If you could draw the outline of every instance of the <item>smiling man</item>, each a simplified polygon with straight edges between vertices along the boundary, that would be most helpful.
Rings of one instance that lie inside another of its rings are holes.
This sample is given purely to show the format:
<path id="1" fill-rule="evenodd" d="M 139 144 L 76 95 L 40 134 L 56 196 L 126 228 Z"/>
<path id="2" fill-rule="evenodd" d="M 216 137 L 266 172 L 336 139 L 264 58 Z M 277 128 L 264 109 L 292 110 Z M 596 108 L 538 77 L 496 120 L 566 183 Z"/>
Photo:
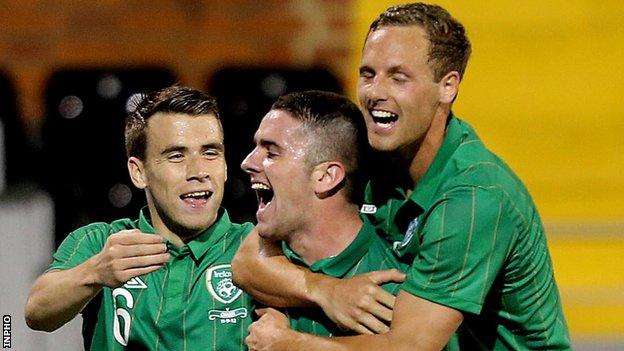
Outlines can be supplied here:
<path id="1" fill-rule="evenodd" d="M 81 311 L 84 319 L 83 334 L 86 349 L 99 350 L 137 349 L 144 350 L 240 350 L 244 348 L 243 337 L 251 320 L 250 298 L 232 283 L 230 261 L 242 240 L 252 228 L 251 224 L 235 224 L 230 222 L 226 211 L 221 208 L 226 172 L 222 128 L 214 99 L 196 90 L 176 86 L 147 94 L 126 120 L 126 146 L 130 176 L 135 186 L 146 191 L 147 205 L 136 220 L 122 219 L 109 223 L 94 223 L 72 232 L 59 247 L 49 268 L 33 285 L 26 307 L 26 321 L 32 329 L 54 331 Z"/>
<path id="2" fill-rule="evenodd" d="M 389 243 L 381 239 L 373 227 L 361 219 L 358 209 L 364 183 L 364 159 L 368 152 L 365 127 L 360 109 L 345 97 L 328 92 L 309 91 L 288 94 L 279 98 L 262 120 L 254 138 L 256 146 L 242 162 L 242 168 L 251 176 L 251 185 L 258 195 L 257 232 L 263 240 L 279 243 L 287 258 L 299 266 L 308 267 L 313 271 L 336 278 L 346 278 L 376 270 L 405 269 L 406 265 L 399 262 L 393 255 Z M 326 336 L 345 335 L 354 333 L 339 328 L 317 308 L 288 309 L 290 324 L 295 330 Z M 396 282 L 383 283 L 382 299 L 387 302 L 386 315 L 391 314 L 390 308 L 399 287 Z M 382 322 L 378 328 L 387 328 Z"/>

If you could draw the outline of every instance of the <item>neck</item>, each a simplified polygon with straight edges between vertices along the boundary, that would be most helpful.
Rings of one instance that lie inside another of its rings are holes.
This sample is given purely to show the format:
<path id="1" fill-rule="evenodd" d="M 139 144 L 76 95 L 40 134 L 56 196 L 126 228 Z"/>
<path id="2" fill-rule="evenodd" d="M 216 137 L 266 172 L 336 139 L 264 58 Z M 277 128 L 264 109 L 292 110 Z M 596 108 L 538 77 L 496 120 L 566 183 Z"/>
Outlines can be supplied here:
<path id="1" fill-rule="evenodd" d="M 167 227 L 162 221 L 152 223 L 157 234 L 165 239 L 170 242 L 177 247 L 181 247 L 185 245 L 185 244 L 193 238 L 182 237 L 170 231 Z"/>
<path id="2" fill-rule="evenodd" d="M 313 218 L 317 219 L 311 226 L 304 231 L 294 233 L 286 240 L 290 248 L 300 256 L 305 263 L 309 265 L 321 259 L 337 255 L 346 249 L 356 237 L 362 225 L 362 220 L 360 219 L 357 205 L 353 204 L 345 204 L 344 199 L 324 199 L 322 208 L 316 209 L 315 214 Z"/>
<path id="3" fill-rule="evenodd" d="M 408 169 L 411 182 L 410 186 L 407 191 L 410 191 L 420 182 L 429 168 L 442 145 L 446 131 L 446 122 L 450 110 L 446 109 L 438 111 L 432 120 L 430 127 L 422 141 L 418 147 L 416 152 L 411 158 L 406 160 L 406 165 Z"/>
<path id="4" fill-rule="evenodd" d="M 148 207 L 153 228 L 158 235 L 170 242 L 177 247 L 181 247 L 196 237 L 201 234 L 202 231 L 190 233 L 178 234 L 184 232 L 181 227 L 179 230 L 174 230 L 172 225 L 167 225 L 161 216 L 150 202 L 148 200 Z"/>

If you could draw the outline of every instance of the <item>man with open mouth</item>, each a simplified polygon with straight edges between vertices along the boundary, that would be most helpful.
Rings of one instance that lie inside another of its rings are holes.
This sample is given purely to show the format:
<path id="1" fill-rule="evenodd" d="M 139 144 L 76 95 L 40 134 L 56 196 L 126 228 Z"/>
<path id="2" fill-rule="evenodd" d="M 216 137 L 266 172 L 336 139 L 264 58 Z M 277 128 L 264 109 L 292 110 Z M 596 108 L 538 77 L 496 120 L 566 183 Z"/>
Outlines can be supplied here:
<path id="1" fill-rule="evenodd" d="M 250 175 L 252 188 L 257 193 L 258 203 L 256 230 L 263 241 L 268 241 L 267 248 L 277 241 L 287 257 L 296 264 L 336 278 L 346 278 L 375 270 L 405 269 L 407 265 L 400 263 L 391 251 L 390 244 L 379 237 L 372 226 L 360 218 L 358 205 L 363 189 L 363 160 L 368 148 L 365 128 L 360 110 L 345 97 L 329 92 L 309 91 L 289 94 L 279 98 L 262 120 L 255 135 L 255 147 L 242 163 L 242 168 Z M 288 309 L 290 324 L 295 330 L 327 336 L 344 335 L 350 332 L 339 328 L 317 308 Z M 383 283 L 382 299 L 387 304 L 384 314 L 389 318 L 393 301 L 399 286 L 396 282 Z M 380 322 L 378 328 L 387 328 L 386 324 Z"/>
<path id="2" fill-rule="evenodd" d="M 366 122 L 369 143 L 381 156 L 375 163 L 362 211 L 393 245 L 395 256 L 410 265 L 405 282 L 396 298 L 390 330 L 384 334 L 323 338 L 294 331 L 287 326 L 279 312 L 272 310 L 251 326 L 247 342 L 252 350 L 502 350 L 569 350 L 570 341 L 541 220 L 528 192 L 511 169 L 486 147 L 468 124 L 455 116 L 451 111 L 471 50 L 464 27 L 440 6 L 412 3 L 389 8 L 371 24 L 363 49 L 358 90 L 360 105 Z M 278 256 L 250 254 L 245 243 L 235 261 L 242 265 L 259 267 L 251 277 L 235 265 L 238 280 L 252 295 L 276 302 L 285 301 L 292 305 L 318 304 L 334 319 L 353 329 L 374 324 L 370 321 L 379 318 L 379 304 L 372 288 L 368 299 L 362 299 L 354 280 L 338 281 L 290 266 Z M 263 286 L 262 278 L 279 270 L 270 286 Z"/>
<path id="3" fill-rule="evenodd" d="M 33 285 L 26 307 L 26 319 L 29 326 L 36 330 L 52 331 L 62 326 L 80 312 L 84 320 L 83 333 L 85 349 L 100 350 L 132 349 L 137 350 L 239 350 L 244 347 L 243 339 L 251 319 L 250 298 L 233 284 L 230 262 L 240 243 L 253 227 L 250 223 L 240 224 L 231 223 L 227 213 L 221 206 L 226 177 L 223 132 L 215 99 L 199 91 L 179 86 L 172 86 L 146 95 L 126 120 L 125 134 L 129 173 L 134 185 L 145 191 L 147 203 L 136 220 L 122 219 L 109 223 L 93 223 L 70 233 L 59 247 L 49 268 Z"/>

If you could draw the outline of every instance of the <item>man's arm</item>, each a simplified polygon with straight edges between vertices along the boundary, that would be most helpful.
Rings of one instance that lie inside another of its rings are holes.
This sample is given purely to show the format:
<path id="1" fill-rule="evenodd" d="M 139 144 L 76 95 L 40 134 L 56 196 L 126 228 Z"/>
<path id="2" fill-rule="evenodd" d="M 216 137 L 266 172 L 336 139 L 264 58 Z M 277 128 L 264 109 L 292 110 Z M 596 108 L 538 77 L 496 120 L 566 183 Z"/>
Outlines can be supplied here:
<path id="1" fill-rule="evenodd" d="M 160 236 L 151 234 L 143 234 L 136 230 L 127 230 L 109 236 L 102 251 L 72 269 L 49 271 L 38 278 L 31 289 L 25 310 L 25 318 L 29 327 L 36 330 L 53 331 L 72 319 L 105 286 L 114 287 L 119 286 L 134 277 L 154 271 L 162 267 L 168 261 L 169 256 Z"/>
<path id="2" fill-rule="evenodd" d="M 250 326 L 246 341 L 250 351 L 271 350 L 276 351 L 285 350 L 326 351 L 345 351 L 349 350 L 358 351 L 375 350 L 396 351 L 405 350 L 428 351 L 441 350 L 448 342 L 452 335 L 462 322 L 463 316 L 461 312 L 445 306 L 437 304 L 402 291 L 397 298 L 394 318 L 389 333 L 377 335 L 362 335 L 346 337 L 325 338 L 297 332 L 289 328 L 287 317 L 275 310 L 263 311 L 261 318 Z"/>
<path id="3" fill-rule="evenodd" d="M 378 286 L 388 281 L 403 282 L 405 275 L 397 270 L 377 271 L 342 280 L 315 273 L 292 263 L 285 257 L 277 244 L 263 240 L 254 229 L 246 238 L 237 253 L 232 263 L 234 282 L 259 301 L 269 306 L 282 307 L 297 307 L 320 306 L 328 317 L 340 326 L 364 334 L 385 332 L 389 328 L 381 321 L 391 321 L 395 297 Z"/>
<path id="4" fill-rule="evenodd" d="M 95 284 L 90 273 L 89 262 L 85 263 L 71 269 L 46 272 L 36 280 L 30 292 L 25 311 L 26 324 L 33 330 L 53 331 L 71 320 L 101 290 L 102 286 Z"/>
<path id="5" fill-rule="evenodd" d="M 310 289 L 310 284 L 305 283 L 314 279 L 316 274 L 290 262 L 283 254 L 278 242 L 273 242 L 262 239 L 254 227 L 244 240 L 232 261 L 233 280 L 235 284 L 250 294 L 261 303 L 276 307 L 306 307 L 315 306 Z"/>

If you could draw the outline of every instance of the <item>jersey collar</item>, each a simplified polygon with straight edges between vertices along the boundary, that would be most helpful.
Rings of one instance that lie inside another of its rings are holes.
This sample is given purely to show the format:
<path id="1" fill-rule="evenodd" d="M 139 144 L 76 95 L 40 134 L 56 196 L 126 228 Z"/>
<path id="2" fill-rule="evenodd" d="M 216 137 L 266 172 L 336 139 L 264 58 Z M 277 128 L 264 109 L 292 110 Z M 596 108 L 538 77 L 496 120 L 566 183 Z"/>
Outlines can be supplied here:
<path id="1" fill-rule="evenodd" d="M 374 228 L 369 224 L 364 222 L 357 235 L 353 241 L 338 255 L 320 259 L 309 266 L 310 270 L 314 272 L 320 272 L 333 277 L 343 277 L 352 268 L 354 263 L 359 261 L 365 254 L 374 240 Z M 307 266 L 307 265 L 296 252 L 294 252 L 283 240 L 282 245 L 284 254 L 292 261 Z"/>
<path id="2" fill-rule="evenodd" d="M 446 179 L 445 173 L 445 169 L 451 157 L 462 141 L 469 134 L 469 130 L 462 127 L 463 123 L 459 120 L 451 113 L 447 126 L 445 136 L 443 142 L 432 163 L 421 180 L 415 187 L 409 198 L 423 209 L 427 209 L 431 206 L 435 196 L 443 180 Z"/>
<path id="3" fill-rule="evenodd" d="M 175 257 L 190 254 L 195 261 L 199 261 L 204 256 L 208 249 L 217 243 L 227 232 L 231 226 L 231 222 L 228 213 L 224 208 L 220 208 L 219 211 L 218 216 L 214 224 L 188 243 L 181 247 L 177 247 L 169 242 L 166 243 L 169 252 Z M 145 233 L 155 234 L 155 231 L 151 223 L 151 221 L 147 207 L 141 208 L 139 219 L 139 229 Z"/>

